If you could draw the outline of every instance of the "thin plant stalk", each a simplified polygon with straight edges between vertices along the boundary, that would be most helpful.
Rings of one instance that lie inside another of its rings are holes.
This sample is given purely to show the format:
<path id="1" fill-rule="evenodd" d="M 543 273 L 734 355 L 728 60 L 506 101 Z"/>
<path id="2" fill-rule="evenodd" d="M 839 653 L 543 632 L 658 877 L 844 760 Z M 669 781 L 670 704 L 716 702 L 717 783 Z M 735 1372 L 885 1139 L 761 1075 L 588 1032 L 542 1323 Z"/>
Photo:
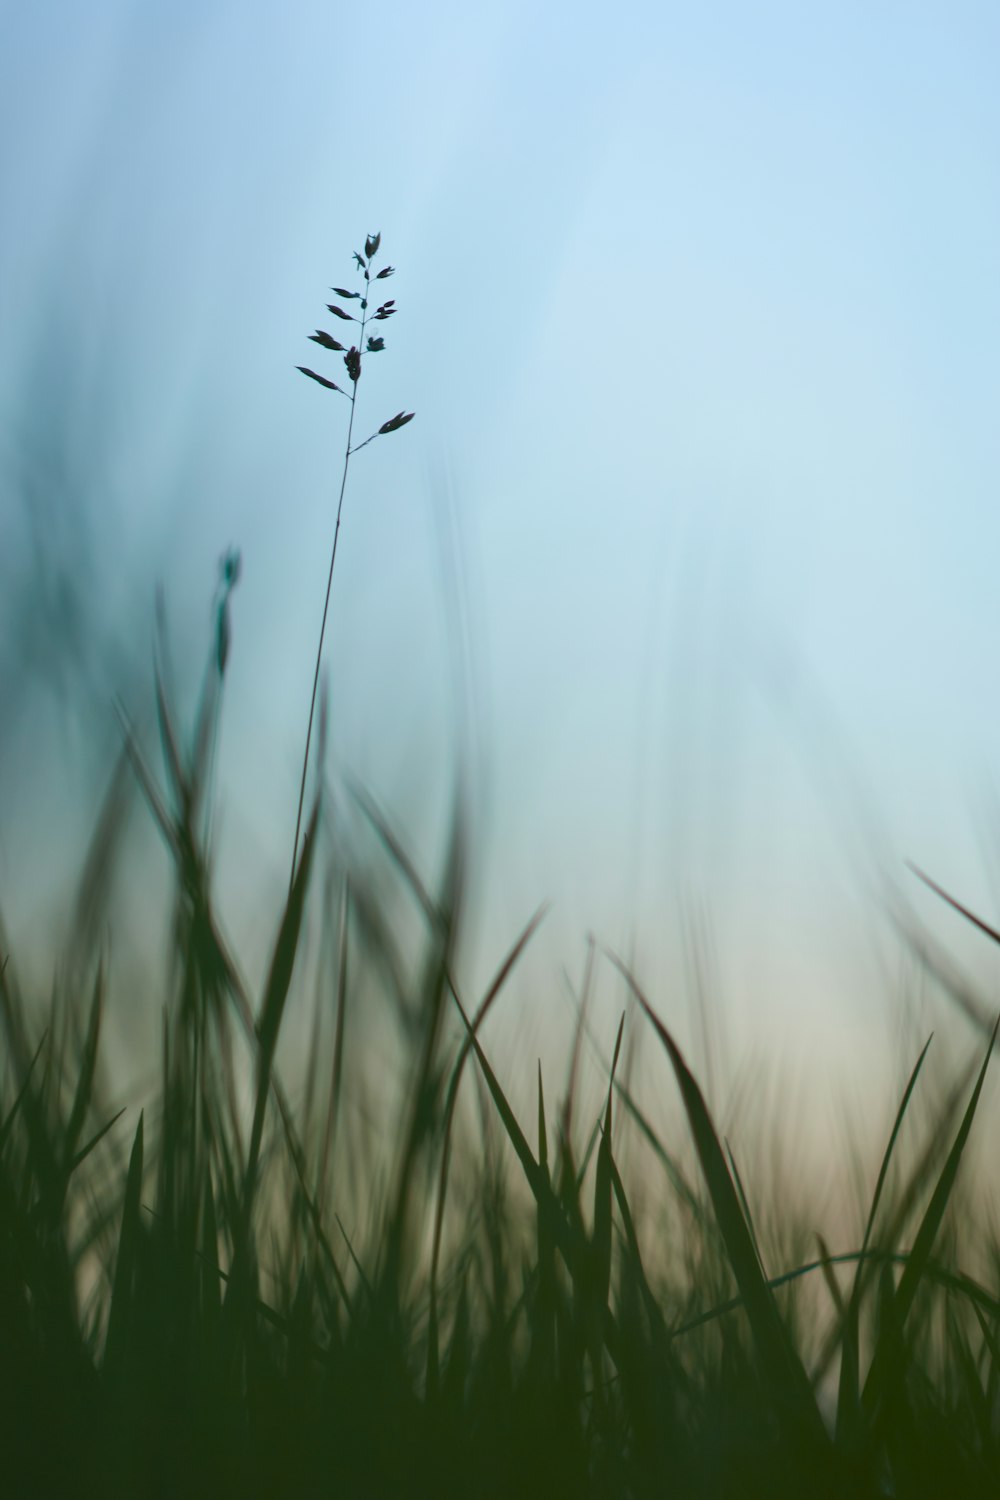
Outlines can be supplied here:
<path id="1" fill-rule="evenodd" d="M 294 880 L 304 803 L 309 758 L 324 643 L 332 588 L 332 584 L 351 449 L 350 445 L 356 404 L 357 383 L 352 384 L 351 407 L 342 474 L 323 610 L 314 670 L 298 802 L 289 885 L 291 891 Z"/>
<path id="2" fill-rule="evenodd" d="M 294 883 L 320 674 L 350 457 L 377 437 L 399 429 L 412 419 L 413 413 L 399 412 L 357 447 L 352 447 L 353 426 L 363 353 L 379 353 L 385 349 L 384 337 L 370 338 L 365 346 L 365 328 L 370 320 L 386 321 L 396 312 L 394 299 L 390 299 L 369 316 L 369 299 L 372 281 L 371 268 L 382 237 L 378 233 L 365 238 L 365 257 L 355 252 L 355 260 L 364 277 L 364 293 L 338 288 L 331 289 L 339 296 L 360 301 L 360 320 L 337 306 L 328 305 L 329 311 L 341 320 L 360 322 L 359 345 L 343 354 L 351 385 L 350 394 L 325 377 L 299 365 L 300 371 L 318 384 L 348 397 L 351 407 L 346 440 L 342 473 L 320 631 L 315 663 L 300 784 L 289 884 L 290 894 Z M 344 353 L 345 347 L 327 333 L 319 329 L 311 338 L 322 347 Z M 393 266 L 385 266 L 373 279 L 382 280 L 394 273 Z"/>

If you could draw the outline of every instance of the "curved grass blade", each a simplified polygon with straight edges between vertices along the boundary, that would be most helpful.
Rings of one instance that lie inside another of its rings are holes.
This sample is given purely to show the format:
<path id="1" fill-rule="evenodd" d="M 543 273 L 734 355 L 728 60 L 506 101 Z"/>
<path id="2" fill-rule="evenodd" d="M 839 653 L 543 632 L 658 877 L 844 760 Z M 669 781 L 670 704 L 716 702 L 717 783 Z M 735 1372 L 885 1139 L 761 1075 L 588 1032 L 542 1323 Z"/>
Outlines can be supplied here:
<path id="1" fill-rule="evenodd" d="M 25 1072 L 23 1081 L 7 1115 L 0 1126 L 0 1156 L 2 1156 L 9 1134 L 29 1088 L 31 1077 L 39 1057 L 49 1037 L 49 1031 L 47 1027 L 43 1032 L 35 1051 Z"/>
<path id="2" fill-rule="evenodd" d="M 676 1076 L 713 1207 L 753 1333 L 761 1368 L 790 1436 L 799 1437 L 809 1452 L 829 1451 L 829 1441 L 811 1386 L 779 1317 L 771 1289 L 761 1269 L 739 1199 L 701 1092 L 677 1045 L 656 1014 L 628 969 L 612 955 L 612 960 L 626 980 L 668 1054 Z"/>
<path id="3" fill-rule="evenodd" d="M 278 1036 L 293 970 L 318 823 L 319 801 L 316 802 L 304 840 L 300 861 L 286 905 L 272 959 L 257 1026 L 259 1049 L 255 1107 L 244 1184 L 244 1217 L 248 1218 L 259 1158 L 265 1111 Z"/>
<path id="4" fill-rule="evenodd" d="M 923 1277 L 954 1186 L 964 1149 L 967 1142 L 1000 1025 L 998 1015 L 974 1089 L 960 1127 L 925 1213 L 893 1298 L 893 1316 L 899 1328 L 903 1327 Z M 861 1400 L 863 1412 L 870 1422 L 901 1374 L 899 1359 L 894 1356 L 895 1345 L 881 1340 L 875 1350 Z"/>
<path id="5" fill-rule="evenodd" d="M 76 1153 L 67 1164 L 66 1174 L 68 1179 L 73 1173 L 91 1153 L 127 1110 L 123 1105 Z"/>
<path id="6" fill-rule="evenodd" d="M 170 715 L 159 664 L 155 663 L 154 670 L 156 705 L 162 749 L 169 782 L 178 810 L 182 818 L 186 816 L 188 804 L 188 788 L 183 766 L 182 754 Z"/>
<path id="7" fill-rule="evenodd" d="M 431 940 L 418 989 L 417 1018 L 421 1034 L 411 1093 L 405 1110 L 408 1116 L 396 1165 L 396 1182 L 389 1224 L 384 1284 L 394 1288 L 409 1221 L 416 1164 L 438 1123 L 443 1078 L 437 1055 L 447 993 L 454 990 L 452 971 L 465 887 L 466 847 L 465 820 L 460 790 L 454 801 L 448 852 L 431 928 Z"/>
<path id="8" fill-rule="evenodd" d="M 931 973 L 966 1016 L 986 1034 L 991 1030 L 992 1018 L 983 1006 L 973 988 L 958 971 L 950 957 L 925 934 L 914 930 L 917 925 L 915 919 L 907 920 L 898 912 L 890 912 L 890 918 L 922 963 Z M 913 862 L 907 861 L 908 867 L 927 887 L 994 942 L 1000 943 L 1000 931 L 984 921 L 947 892 Z"/>
<path id="9" fill-rule="evenodd" d="M 120 1373 L 126 1353 L 131 1321 L 134 1281 L 141 1227 L 139 1214 L 143 1164 L 144 1117 L 141 1112 L 131 1151 L 128 1170 L 104 1354 L 104 1369 L 112 1373 Z"/>
<path id="10" fill-rule="evenodd" d="M 580 1000 L 577 1011 L 577 1018 L 562 1113 L 561 1132 L 563 1138 L 568 1144 L 571 1140 L 572 1116 L 578 1078 L 583 1036 L 591 998 L 595 945 L 593 937 L 588 935 L 587 954 Z"/>
<path id="11" fill-rule="evenodd" d="M 442 1152 L 439 1173 L 432 1246 L 430 1274 L 430 1303 L 428 1353 L 428 1379 L 437 1373 L 438 1349 L 437 1283 L 448 1175 L 450 1165 L 451 1137 L 458 1092 L 466 1062 L 475 1037 L 517 961 L 547 913 L 549 903 L 542 903 L 503 960 L 473 1017 L 470 1032 L 464 1039 L 451 1075 L 444 1107 Z M 544 1122 L 540 1093 L 540 1152 L 545 1155 Z M 539 1071 L 539 1088 L 541 1092 L 541 1080 Z"/>
<path id="12" fill-rule="evenodd" d="M 768 1279 L 768 1286 L 773 1291 L 820 1271 L 839 1265 L 856 1265 L 863 1260 L 877 1267 L 887 1264 L 904 1267 L 910 1257 L 907 1252 L 884 1250 L 875 1246 L 862 1255 L 860 1250 L 825 1255 Z M 966 1273 L 954 1271 L 930 1259 L 925 1266 L 925 1277 L 947 1291 L 964 1298 L 972 1306 L 1000 1321 L 1000 1300 Z M 672 1330 L 671 1337 L 680 1337 L 744 1307 L 742 1296 L 735 1296 L 691 1318 Z"/>
<path id="13" fill-rule="evenodd" d="M 205 1336 L 208 1341 L 214 1339 L 221 1314 L 222 1301 L 220 1280 L 221 1276 L 218 1254 L 218 1224 L 210 1172 L 205 1172 L 200 1255 L 203 1273 L 201 1278 L 202 1306 L 205 1322 Z"/>
<path id="14" fill-rule="evenodd" d="M 102 914 L 107 908 L 116 861 L 115 855 L 124 830 L 134 781 L 131 773 L 127 746 L 123 744 L 118 754 L 113 772 L 103 799 L 78 882 L 70 948 L 83 958 L 99 934 Z"/>
<path id="15" fill-rule="evenodd" d="M 557 1291 L 555 1264 L 555 1246 L 548 1211 L 539 1203 L 536 1207 L 536 1244 L 537 1248 L 536 1291 L 532 1324 L 532 1358 L 543 1384 L 550 1382 L 555 1371 Z M 538 1147 L 541 1172 L 551 1188 L 545 1106 L 541 1066 L 539 1059 L 537 1075 L 538 1099 Z"/>
<path id="16" fill-rule="evenodd" d="M 612 1143 L 612 1103 L 615 1077 L 621 1046 L 625 1017 L 623 1012 L 620 1020 L 614 1051 L 602 1133 L 598 1147 L 595 1180 L 594 1214 L 592 1238 L 593 1292 L 596 1306 L 603 1311 L 607 1306 L 611 1261 Z"/>
<path id="17" fill-rule="evenodd" d="M 322 1149 L 317 1176 L 316 1195 L 317 1205 L 321 1212 L 327 1186 L 329 1164 L 334 1148 L 339 1117 L 342 1085 L 347 999 L 347 973 L 349 918 L 351 907 L 351 887 L 348 879 L 344 885 L 341 905 L 339 929 L 339 958 L 337 984 L 334 1046 Z"/>
<path id="18" fill-rule="evenodd" d="M 402 874 L 421 907 L 429 925 L 433 928 L 438 924 L 439 918 L 438 908 L 407 854 L 367 789 L 359 781 L 349 778 L 347 784 L 348 789 Z"/>
<path id="19" fill-rule="evenodd" d="M 500 1116 L 501 1122 L 519 1160 L 535 1200 L 549 1212 L 555 1241 L 574 1279 L 580 1275 L 582 1259 L 586 1251 L 586 1244 L 573 1235 L 564 1214 L 560 1210 L 546 1174 L 536 1160 L 506 1097 L 473 1030 L 472 1025 L 456 995 L 455 1002 L 459 1010 L 488 1089 Z"/>
<path id="20" fill-rule="evenodd" d="M 548 1172 L 548 1147 L 543 1086 L 540 1060 L 539 1058 L 537 1073 L 538 1099 L 538 1141 L 539 1163 L 544 1172 Z"/>
<path id="21" fill-rule="evenodd" d="M 724 1139 L 725 1151 L 734 1184 L 756 1257 L 762 1272 L 766 1277 L 766 1271 L 758 1237 L 741 1175 L 729 1139 Z"/>
<path id="22" fill-rule="evenodd" d="M 1000 932 L 975 914 L 947 892 L 913 862 L 907 861 L 908 867 L 926 886 L 993 941 L 1000 945 Z"/>
<path id="23" fill-rule="evenodd" d="M 660 1163 L 671 1186 L 701 1229 L 718 1234 L 718 1226 L 707 1214 L 701 1202 L 688 1182 L 680 1165 L 668 1152 L 645 1114 L 635 1100 L 623 1082 L 617 1081 L 616 1088 L 622 1102 Z"/>
<path id="24" fill-rule="evenodd" d="M 862 1273 L 889 1166 L 904 1117 L 934 1034 L 927 1039 L 910 1075 L 896 1114 L 879 1170 L 864 1233 L 861 1250 L 862 1255 L 857 1264 L 840 1341 L 841 1353 L 836 1428 L 836 1439 L 838 1443 L 847 1441 L 856 1429 L 859 1413 L 860 1378 L 859 1367 L 859 1311 L 863 1286 Z"/>
<path id="25" fill-rule="evenodd" d="M 96 976 L 79 1076 L 64 1137 L 66 1159 L 71 1158 L 79 1138 L 90 1102 L 95 1072 L 103 1006 L 104 984 L 103 964 L 100 964 Z"/>
<path id="26" fill-rule="evenodd" d="M 610 1165 L 614 1192 L 632 1261 L 633 1270 L 636 1275 L 649 1320 L 659 1347 L 666 1342 L 666 1329 L 662 1312 L 650 1286 L 645 1272 L 634 1222 L 618 1167 L 612 1154 Z"/>
<path id="27" fill-rule="evenodd" d="M 819 1252 L 820 1266 L 830 1297 L 838 1316 L 842 1322 L 846 1320 L 847 1308 L 840 1288 L 833 1271 L 834 1260 L 829 1247 L 823 1235 L 817 1232 L 816 1239 Z"/>

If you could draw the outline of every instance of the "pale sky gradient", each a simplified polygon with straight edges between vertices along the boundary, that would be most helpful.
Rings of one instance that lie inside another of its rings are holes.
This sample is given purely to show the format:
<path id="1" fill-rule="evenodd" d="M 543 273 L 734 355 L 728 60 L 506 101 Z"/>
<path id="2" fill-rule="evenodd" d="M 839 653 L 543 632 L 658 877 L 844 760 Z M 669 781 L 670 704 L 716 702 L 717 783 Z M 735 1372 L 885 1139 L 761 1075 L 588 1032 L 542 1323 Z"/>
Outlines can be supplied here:
<path id="1" fill-rule="evenodd" d="M 64 568 L 88 684 L 84 717 L 105 752 L 114 744 L 111 694 L 147 705 L 154 584 L 165 583 L 178 660 L 193 672 L 205 645 L 216 558 L 232 542 L 244 552 L 221 755 L 220 880 L 234 929 L 284 882 L 347 406 L 294 373 L 301 362 L 338 376 L 335 360 L 309 343 L 333 283 L 352 285 L 351 252 L 380 229 L 400 315 L 385 326 L 387 354 L 366 363 L 358 405 L 362 435 L 402 407 L 418 419 L 360 454 L 351 468 L 329 641 L 335 765 L 364 776 L 430 870 L 455 755 L 447 552 L 460 555 L 473 658 L 479 944 L 469 966 L 481 979 L 543 897 L 555 903 L 530 981 L 565 1020 L 558 970 L 580 973 L 587 930 L 626 952 L 674 1019 L 683 910 L 710 910 L 725 1003 L 737 1037 L 784 1023 L 789 1051 L 825 1051 L 885 1027 L 872 1002 L 900 962 L 863 883 L 864 855 L 882 857 L 903 882 L 907 855 L 994 918 L 1000 906 L 980 842 L 1000 832 L 985 816 L 999 767 L 1000 507 L 1000 11 L 992 4 L 337 5 L 256 0 L 36 0 L 0 6 L 0 398 L 3 473 L 0 605 L 32 623 L 0 640 L 5 684 L 43 678 L 26 642 L 44 638 Z M 40 880 L 59 855 L 38 831 L 91 785 L 66 749 L 79 744 L 46 694 L 9 697 L 0 810 L 0 896 L 25 921 L 24 868 Z M 24 454 L 64 479 L 63 499 L 31 503 L 53 558 L 30 564 Z M 986 974 L 992 957 L 909 884 L 917 906 Z M 860 845 L 851 776 L 880 819 L 883 844 Z M 50 766 L 30 805 L 10 767 Z"/>

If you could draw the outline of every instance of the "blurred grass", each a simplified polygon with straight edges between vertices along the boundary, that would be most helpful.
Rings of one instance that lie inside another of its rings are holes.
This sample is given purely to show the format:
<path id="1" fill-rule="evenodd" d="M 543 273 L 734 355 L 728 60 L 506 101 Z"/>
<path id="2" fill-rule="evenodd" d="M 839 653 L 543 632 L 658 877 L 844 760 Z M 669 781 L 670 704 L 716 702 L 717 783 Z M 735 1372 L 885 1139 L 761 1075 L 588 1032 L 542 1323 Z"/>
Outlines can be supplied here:
<path id="1" fill-rule="evenodd" d="M 536 1119 L 519 1119 L 504 1080 L 535 1073 L 534 1060 L 492 1058 L 482 1032 L 545 912 L 518 934 L 482 997 L 461 995 L 455 976 L 468 857 L 463 806 L 456 804 L 443 876 L 430 892 L 374 804 L 358 795 L 372 833 L 421 912 L 420 962 L 406 963 L 377 894 L 334 862 L 319 881 L 324 808 L 315 801 L 286 903 L 274 916 L 271 960 L 259 999 L 251 995 L 217 917 L 211 878 L 212 759 L 225 667 L 221 633 L 225 594 L 188 750 L 157 664 L 156 693 L 163 785 L 123 713 L 124 753 L 96 822 L 67 957 L 46 1003 L 22 990 L 10 946 L 0 933 L 0 1488 L 10 1496 L 927 1496 L 1000 1494 L 1000 1240 L 956 1188 L 996 1034 L 936 1104 L 911 1161 L 899 1156 L 928 1048 L 917 1056 L 872 1180 L 866 1223 L 856 1243 L 831 1246 L 810 1231 L 793 1197 L 757 1205 L 735 1148 L 720 1139 L 698 1082 L 651 1000 L 624 964 L 592 947 L 564 1091 L 553 1113 L 539 1066 Z M 102 1066 L 110 989 L 104 929 L 127 799 L 137 783 L 167 850 L 174 878 L 171 960 L 156 1086 L 138 1109 L 118 1110 Z M 632 998 L 614 1039 L 603 1101 L 592 1115 L 577 1083 L 592 971 L 601 963 L 623 974 Z M 689 1138 L 667 1139 L 619 1061 L 624 1036 L 648 1025 L 679 1090 Z M 279 1068 L 279 1042 L 291 992 L 305 983 L 303 917 L 312 902 L 323 932 L 305 1072 L 289 1090 Z M 388 993 L 405 1063 L 398 1080 L 377 1077 L 352 1019 L 376 992 Z M 637 1183 L 622 1166 L 630 1133 L 657 1173 Z M 986 1280 L 972 1279 L 964 1256 L 975 1236 L 985 1247 Z"/>

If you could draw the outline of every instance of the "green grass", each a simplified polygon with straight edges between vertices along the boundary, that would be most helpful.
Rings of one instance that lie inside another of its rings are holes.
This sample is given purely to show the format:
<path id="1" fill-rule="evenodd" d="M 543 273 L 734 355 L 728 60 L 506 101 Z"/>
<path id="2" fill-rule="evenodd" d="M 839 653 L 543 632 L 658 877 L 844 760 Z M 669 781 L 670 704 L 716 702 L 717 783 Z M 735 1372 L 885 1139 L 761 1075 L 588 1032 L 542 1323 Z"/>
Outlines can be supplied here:
<path id="1" fill-rule="evenodd" d="M 188 747 L 156 665 L 155 681 L 162 773 L 155 772 L 123 711 L 124 746 L 85 863 L 74 931 L 50 999 L 22 992 L 16 954 L 0 936 L 0 1491 L 7 1496 L 708 1497 L 1000 1495 L 1000 1240 L 961 1197 L 962 1167 L 997 1030 L 922 1123 L 915 1118 L 927 1049 L 920 1052 L 867 1182 L 867 1213 L 854 1243 L 815 1247 L 775 1265 L 776 1244 L 810 1244 L 807 1213 L 784 1183 L 766 1205 L 751 1201 L 731 1143 L 720 1139 L 695 1075 L 635 974 L 593 945 L 561 1091 L 531 1058 L 492 1056 L 486 1026 L 542 919 L 540 911 L 512 942 L 483 996 L 463 995 L 455 978 L 470 855 L 459 801 L 437 890 L 428 890 L 387 823 L 362 793 L 356 797 L 372 837 L 421 917 L 419 953 L 406 952 L 373 888 L 347 875 L 319 797 L 308 814 L 259 995 L 246 983 L 218 918 L 210 873 L 213 764 L 239 558 L 227 556 L 220 572 L 215 635 Z M 151 998 L 165 994 L 156 1082 L 122 1110 L 104 1063 L 112 998 L 104 942 L 127 799 L 138 786 L 174 872 L 169 972 L 149 984 Z M 598 968 L 625 980 L 630 1002 L 615 1035 L 595 1039 L 611 1058 L 596 1105 L 579 1082 L 591 978 Z M 683 1115 L 675 1133 L 658 1124 L 619 1056 L 637 1027 L 659 1054 L 662 1087 L 675 1083 Z M 288 1064 L 288 1012 L 310 979 L 316 992 L 305 1064 Z M 386 1015 L 394 1020 L 399 1068 L 389 1085 L 379 1072 Z M 528 1120 L 511 1103 L 529 1078 L 538 1098 Z M 316 694 L 314 685 L 298 809 L 301 824 Z M 306 954 L 307 914 L 321 927 L 321 954 Z M 352 414 L 361 360 L 352 349 Z"/>
<path id="2" fill-rule="evenodd" d="M 72 969 L 45 1008 L 19 990 L 14 956 L 5 956 L 0 988 L 5 1056 L 0 1102 L 0 1428 L 5 1493 L 123 1495 L 996 1495 L 1000 1486 L 1000 1299 L 964 1272 L 948 1212 L 993 1045 L 945 1102 L 912 1166 L 894 1161 L 927 1050 L 917 1058 L 876 1175 L 863 1236 L 768 1277 L 735 1155 L 719 1139 L 694 1075 L 635 978 L 609 955 L 632 991 L 627 1026 L 648 1026 L 679 1089 L 689 1139 L 665 1140 L 618 1070 L 622 1018 L 600 1110 L 589 1117 L 576 1081 L 584 1005 L 563 1096 L 553 1115 L 539 1068 L 536 1118 L 519 1120 L 503 1076 L 535 1065 L 488 1055 L 484 1026 L 544 913 L 517 936 L 485 995 L 471 1002 L 454 983 L 467 851 L 459 809 L 439 892 L 426 890 L 388 827 L 369 804 L 370 827 L 422 913 L 424 940 L 414 979 L 372 914 L 373 898 L 344 879 L 318 884 L 323 809 L 314 804 L 260 996 L 249 995 L 216 917 L 202 831 L 209 824 L 211 744 L 223 680 L 224 653 L 212 653 L 188 754 L 158 678 L 162 788 L 126 722 L 126 761 L 113 779 L 87 862 Z M 159 1083 L 138 1111 L 113 1109 L 102 1065 L 108 978 L 86 934 L 98 930 L 130 779 L 141 787 L 176 873 L 169 1001 L 163 1017 Z M 303 910 L 332 892 L 307 1065 L 291 1094 L 278 1073 L 279 1037 L 302 957 Z M 357 1107 L 373 1084 L 354 1010 L 371 1000 L 373 969 L 398 976 L 393 1004 L 406 1061 L 400 1087 L 379 1097 L 385 1129 L 369 1132 Z M 644 1143 L 657 1175 L 641 1184 L 645 1223 L 619 1166 L 627 1131 Z M 662 1214 L 648 1207 L 653 1185 L 662 1191 Z"/>

